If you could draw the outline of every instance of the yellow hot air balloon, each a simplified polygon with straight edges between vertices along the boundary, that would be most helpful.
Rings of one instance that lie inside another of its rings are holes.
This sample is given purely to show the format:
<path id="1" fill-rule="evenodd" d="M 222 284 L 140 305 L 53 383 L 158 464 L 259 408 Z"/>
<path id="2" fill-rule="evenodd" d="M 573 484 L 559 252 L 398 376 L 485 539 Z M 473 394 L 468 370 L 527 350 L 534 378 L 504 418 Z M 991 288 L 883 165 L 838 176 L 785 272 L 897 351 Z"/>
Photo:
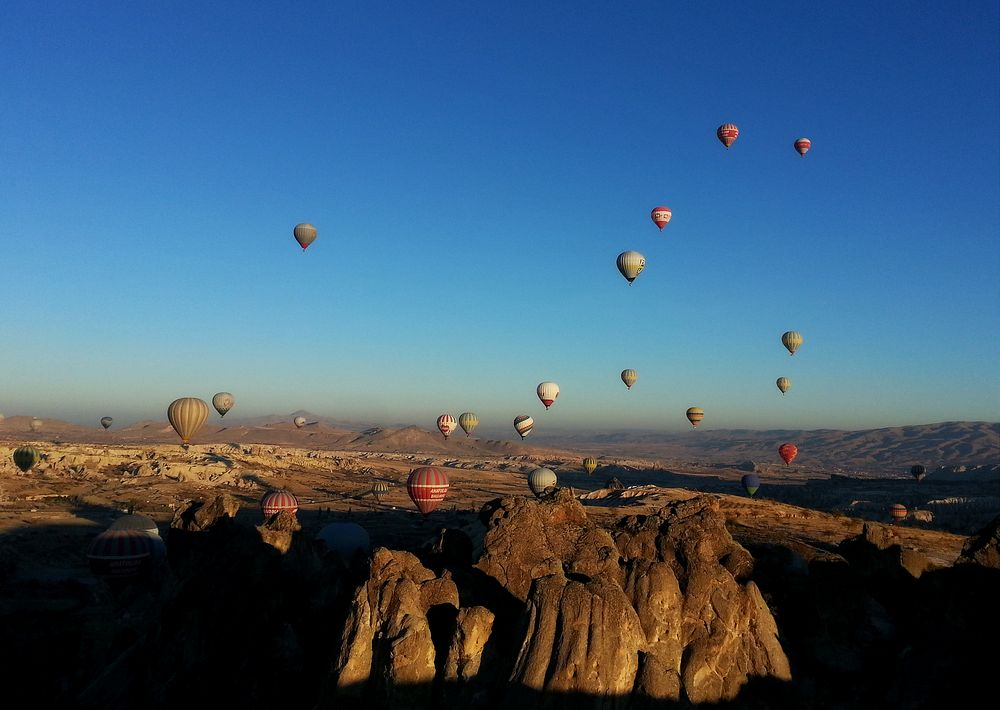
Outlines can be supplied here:
<path id="1" fill-rule="evenodd" d="M 596 458 L 592 457 L 587 457 L 583 459 L 583 466 L 589 476 L 591 474 L 596 470 L 598 464 Z"/>
<path id="2" fill-rule="evenodd" d="M 790 379 L 786 377 L 779 377 L 776 381 L 776 385 L 783 395 L 790 388 L 792 384 Z"/>
<path id="3" fill-rule="evenodd" d="M 188 445 L 191 439 L 203 425 L 209 416 L 208 404 L 199 398 L 191 397 L 183 397 L 172 402 L 169 406 L 167 412 L 168 420 L 182 440 L 184 445 Z"/>
<path id="4" fill-rule="evenodd" d="M 618 269 L 623 276 L 631 284 L 645 267 L 645 259 L 643 255 L 636 251 L 627 251 L 620 253 L 617 259 L 617 265 Z"/>
<path id="5" fill-rule="evenodd" d="M 686 417 L 695 428 L 704 418 L 705 414 L 703 409 L 699 407 L 692 407 L 686 410 Z"/>
<path id="6" fill-rule="evenodd" d="M 478 424 L 479 420 L 476 414 L 472 412 L 464 412 L 459 417 L 458 421 L 459 425 L 466 433 L 467 437 L 471 434 Z"/>
<path id="7" fill-rule="evenodd" d="M 634 385 L 637 380 L 638 376 L 636 370 L 632 369 L 626 369 L 621 372 L 621 378 L 624 383 L 629 390 Z"/>
<path id="8" fill-rule="evenodd" d="M 781 337 L 781 341 L 790 354 L 790 355 L 794 355 L 796 351 L 803 343 L 803 337 L 799 332 L 793 331 L 786 331 Z"/>

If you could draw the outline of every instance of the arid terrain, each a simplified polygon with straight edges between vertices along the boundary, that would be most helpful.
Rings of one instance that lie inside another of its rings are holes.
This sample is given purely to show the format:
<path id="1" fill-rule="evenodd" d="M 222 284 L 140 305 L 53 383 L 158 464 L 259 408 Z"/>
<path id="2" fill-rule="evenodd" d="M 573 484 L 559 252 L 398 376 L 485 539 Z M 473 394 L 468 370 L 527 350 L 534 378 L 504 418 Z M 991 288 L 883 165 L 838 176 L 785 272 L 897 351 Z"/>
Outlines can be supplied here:
<path id="1" fill-rule="evenodd" d="M 382 559 L 391 569 L 396 562 L 428 584 L 458 584 L 455 606 L 466 613 L 465 597 L 502 614 L 475 584 L 460 582 L 466 563 L 440 562 L 447 530 L 472 537 L 483 570 L 499 579 L 484 560 L 507 556 L 537 582 L 539 562 L 524 562 L 524 549 L 499 553 L 469 531 L 500 505 L 536 536 L 550 523 L 529 522 L 537 514 L 559 527 L 574 519 L 566 535 L 614 535 L 626 571 L 634 549 L 622 540 L 651 519 L 680 520 L 696 508 L 699 535 L 718 535 L 726 549 L 740 549 L 755 570 L 713 571 L 755 598 L 745 585 L 755 579 L 776 622 L 747 617 L 747 628 L 776 623 L 785 648 L 735 632 L 739 659 L 717 688 L 676 659 L 679 676 L 670 682 L 632 680 L 633 686 L 676 702 L 734 700 L 742 686 L 734 680 L 762 673 L 795 683 L 797 667 L 810 684 L 764 697 L 771 706 L 814 700 L 828 661 L 847 679 L 871 659 L 859 650 L 867 637 L 827 640 L 841 661 L 797 659 L 813 641 L 782 626 L 804 612 L 781 584 L 783 564 L 832 569 L 866 545 L 893 557 L 914 584 L 925 571 L 952 569 L 973 534 L 991 524 L 1000 512 L 1000 473 L 997 424 L 966 423 L 862 432 L 702 432 L 696 448 L 668 436 L 644 441 L 552 439 L 552 447 L 455 435 L 449 440 L 415 427 L 353 431 L 315 421 L 300 429 L 285 421 L 237 426 L 207 425 L 189 448 L 182 448 L 166 422 L 147 422 L 107 432 L 54 421 L 31 433 L 28 417 L 8 417 L 0 426 L 0 614 L 14 638 L 35 653 L 53 653 L 64 667 L 47 691 L 53 704 L 93 707 L 136 707 L 110 691 L 105 674 L 137 640 L 160 634 L 164 644 L 184 644 L 140 596 L 115 596 L 90 572 L 85 554 L 90 540 L 126 511 L 151 516 L 167 541 L 174 589 L 183 589 L 191 554 L 180 536 L 194 534 L 179 512 L 207 501 L 225 501 L 239 530 L 267 529 L 258 502 L 268 489 L 284 489 L 297 496 L 300 508 L 293 521 L 278 521 L 277 535 L 292 535 L 278 546 L 289 560 L 329 522 L 356 522 L 369 532 L 372 548 L 414 552 L 432 571 L 414 572 L 417 558 Z M 391 688 L 404 684 L 407 672 L 387 665 L 381 691 L 345 690 L 348 676 L 364 677 L 379 659 L 351 660 L 358 651 L 338 628 L 350 623 L 355 576 L 338 580 L 332 635 L 323 662 L 337 667 L 338 681 L 299 657 L 295 683 L 314 683 L 290 707 L 353 707 L 345 697 L 402 707 L 461 706 L 475 695 L 449 696 L 441 689 L 443 642 L 433 619 L 427 622 L 439 653 L 422 680 L 429 684 L 424 699 L 394 703 Z M 451 486 L 437 511 L 421 517 L 407 495 L 405 481 L 412 468 L 429 465 L 445 469 Z M 563 490 L 559 501 L 532 508 L 526 475 L 539 465 L 553 469 Z M 903 627 L 893 614 L 864 607 L 864 624 L 874 624 L 882 651 L 900 650 L 909 642 L 883 626 Z M 99 642 L 91 638 L 94 620 L 119 614 L 135 605 L 136 618 Z M 888 685 L 867 687 L 828 706 L 910 695 Z M 765 442 L 795 439 L 802 454 L 791 466 L 776 463 Z M 22 474 L 10 460 L 14 448 L 25 443 L 40 449 L 42 461 Z M 592 572 L 569 574 L 588 545 L 579 541 L 573 550 L 558 552 L 569 580 L 596 580 Z M 540 692 L 550 686 L 516 664 L 503 673 Z M 682 555 L 675 566 L 681 589 L 691 591 L 693 569 Z M 763 483 L 753 499 L 739 485 L 741 475 L 756 470 Z M 911 516 L 893 525 L 887 511 L 892 502 L 906 504 Z M 913 461 L 928 462 L 929 477 L 918 482 L 906 473 Z M 231 611 L 253 624 L 253 605 L 230 600 Z M 598 456 L 598 470 L 588 476 L 581 466 L 582 455 Z M 607 680 L 563 686 L 591 694 Z M 18 652 L 0 660 L 27 673 Z M 511 604 L 533 603 L 526 585 Z M 380 500 L 371 492 L 378 481 L 391 486 Z M 650 623 L 637 600 L 633 604 L 645 628 Z M 301 638 L 293 646 L 307 656 L 309 643 Z M 367 572 L 354 572 L 359 584 Z"/>

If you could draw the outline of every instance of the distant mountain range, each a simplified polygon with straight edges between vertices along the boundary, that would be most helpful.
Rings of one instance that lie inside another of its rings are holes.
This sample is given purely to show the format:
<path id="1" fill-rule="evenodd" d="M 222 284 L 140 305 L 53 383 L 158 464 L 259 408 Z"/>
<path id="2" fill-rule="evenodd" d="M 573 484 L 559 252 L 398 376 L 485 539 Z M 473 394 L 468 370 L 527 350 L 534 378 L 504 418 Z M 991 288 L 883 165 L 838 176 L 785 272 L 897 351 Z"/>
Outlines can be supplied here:
<path id="1" fill-rule="evenodd" d="M 1000 423 L 976 422 L 950 422 L 855 431 L 829 430 L 693 430 L 683 433 L 631 432 L 534 435 L 522 443 L 513 434 L 508 441 L 465 436 L 460 430 L 446 440 L 439 433 L 414 426 L 365 427 L 300 411 L 288 414 L 227 421 L 213 414 L 195 439 L 195 443 L 251 443 L 355 451 L 441 454 L 460 456 L 515 456 L 567 452 L 585 455 L 706 463 L 780 463 L 776 449 L 784 442 L 794 443 L 800 450 L 794 464 L 834 470 L 859 470 L 902 473 L 915 463 L 929 468 L 1000 465 Z M 106 430 L 46 419 L 37 433 L 30 431 L 31 417 L 16 416 L 0 421 L 0 441 L 52 441 L 121 444 L 175 443 L 178 439 L 167 421 L 145 421 Z M 298 429 L 291 421 L 297 416 L 303 416 L 308 424 Z"/>

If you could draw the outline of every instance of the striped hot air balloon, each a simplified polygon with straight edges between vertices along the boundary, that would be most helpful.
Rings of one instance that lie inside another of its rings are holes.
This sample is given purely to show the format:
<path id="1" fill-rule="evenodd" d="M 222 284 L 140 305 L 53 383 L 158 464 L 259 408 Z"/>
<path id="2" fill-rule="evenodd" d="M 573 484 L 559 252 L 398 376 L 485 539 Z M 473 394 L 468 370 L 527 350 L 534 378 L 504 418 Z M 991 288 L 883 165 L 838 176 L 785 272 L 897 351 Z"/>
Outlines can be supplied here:
<path id="1" fill-rule="evenodd" d="M 672 212 L 670 208 L 663 206 L 658 206 L 653 209 L 651 213 L 651 218 L 661 232 L 669 222 L 672 216 Z"/>
<path id="2" fill-rule="evenodd" d="M 735 142 L 739 135 L 739 129 L 735 124 L 727 123 L 720 126 L 717 130 L 717 137 L 727 149 Z"/>
<path id="3" fill-rule="evenodd" d="M 794 460 L 797 455 L 798 451 L 797 447 L 791 443 L 785 443 L 778 447 L 778 453 L 787 466 Z"/>
<path id="4" fill-rule="evenodd" d="M 794 140 L 794 148 L 803 158 L 807 151 L 808 152 L 811 147 L 811 140 L 808 138 L 802 137 Z"/>
<path id="5" fill-rule="evenodd" d="M 742 476 L 741 483 L 749 496 L 753 497 L 759 488 L 760 486 L 760 477 L 755 473 L 749 473 Z"/>
<path id="6" fill-rule="evenodd" d="M 478 426 L 479 422 L 478 416 L 472 412 L 465 412 L 459 415 L 458 421 L 459 425 L 465 432 L 467 437 L 471 435 L 472 431 Z"/>
<path id="7" fill-rule="evenodd" d="M 557 478 L 555 472 L 548 468 L 541 467 L 533 470 L 529 473 L 527 481 L 529 487 L 536 497 L 541 497 L 548 490 L 556 487 L 557 483 Z"/>
<path id="8" fill-rule="evenodd" d="M 204 424 L 210 414 L 207 403 L 196 397 L 183 397 L 172 402 L 169 406 L 167 412 L 168 420 L 181 439 L 184 445 L 188 445 L 191 439 Z"/>
<path id="9" fill-rule="evenodd" d="M 442 414 L 437 419 L 437 427 L 444 437 L 446 440 L 457 427 L 457 422 L 454 416 L 450 414 Z"/>
<path id="10" fill-rule="evenodd" d="M 372 492 L 376 499 L 380 501 L 384 499 L 389 494 L 390 490 L 389 484 L 383 481 L 378 481 L 373 484 Z"/>
<path id="11" fill-rule="evenodd" d="M 435 510 L 446 496 L 449 486 L 448 477 L 442 469 L 435 467 L 422 467 L 413 470 L 407 479 L 407 491 L 411 499 L 422 514 L 426 516 Z"/>
<path id="12" fill-rule="evenodd" d="M 890 505 L 888 512 L 891 518 L 896 521 L 906 519 L 908 512 L 904 505 L 897 503 Z"/>
<path id="13" fill-rule="evenodd" d="M 776 385 L 782 394 L 786 393 L 790 388 L 792 383 L 790 379 L 786 377 L 779 377 L 776 381 Z"/>
<path id="14" fill-rule="evenodd" d="M 583 459 L 583 466 L 589 476 L 596 470 L 598 464 L 596 458 L 592 457 L 587 457 Z"/>
<path id="15" fill-rule="evenodd" d="M 317 237 L 317 230 L 312 224 L 306 223 L 300 223 L 295 226 L 293 230 L 294 237 L 304 252 L 308 247 Z"/>
<path id="16" fill-rule="evenodd" d="M 522 439 L 526 438 L 533 428 L 533 418 L 527 415 L 520 415 L 514 418 L 514 428 L 521 437 Z"/>
<path id="17" fill-rule="evenodd" d="M 298 511 L 299 504 L 296 497 L 289 492 L 282 490 L 273 490 L 266 493 L 262 498 L 260 503 L 261 509 L 265 519 L 269 519 L 274 515 L 281 511 L 286 510 L 294 514 Z"/>
<path id="18" fill-rule="evenodd" d="M 536 393 L 541 402 L 545 405 L 547 411 L 558 397 L 560 392 L 559 386 L 554 382 L 547 381 L 539 384 L 536 389 Z"/>
<path id="19" fill-rule="evenodd" d="M 13 453 L 12 458 L 16 466 L 23 472 L 27 472 L 40 461 L 41 454 L 37 449 L 31 446 L 20 446 L 15 449 Z"/>
<path id="20" fill-rule="evenodd" d="M 704 419 L 705 414 L 703 409 L 699 407 L 692 407 L 687 409 L 686 416 L 690 423 L 695 427 Z"/>
<path id="21" fill-rule="evenodd" d="M 803 343 L 803 337 L 798 331 L 786 331 L 781 337 L 781 341 L 785 348 L 789 351 L 790 355 L 794 355 L 797 350 Z"/>
<path id="22" fill-rule="evenodd" d="M 162 542 L 159 538 L 141 530 L 127 529 L 108 529 L 96 536 L 89 546 L 87 553 L 88 562 L 91 570 L 97 576 L 114 579 L 136 578 L 148 572 L 152 567 L 158 555 L 158 549 Z"/>
<path id="23" fill-rule="evenodd" d="M 224 417 L 227 412 L 234 406 L 235 402 L 234 396 L 230 393 L 226 392 L 219 392 L 213 396 L 212 404 L 219 414 Z"/>
<path id="24" fill-rule="evenodd" d="M 637 380 L 638 376 L 637 371 L 633 369 L 626 369 L 621 372 L 620 376 L 629 391 Z"/>
<path id="25" fill-rule="evenodd" d="M 926 475 L 926 468 L 922 465 L 913 465 L 910 470 L 911 475 L 918 481 L 922 480 Z"/>
<path id="26" fill-rule="evenodd" d="M 645 267 L 645 257 L 640 253 L 636 251 L 624 251 L 617 258 L 617 268 L 630 285 Z"/>

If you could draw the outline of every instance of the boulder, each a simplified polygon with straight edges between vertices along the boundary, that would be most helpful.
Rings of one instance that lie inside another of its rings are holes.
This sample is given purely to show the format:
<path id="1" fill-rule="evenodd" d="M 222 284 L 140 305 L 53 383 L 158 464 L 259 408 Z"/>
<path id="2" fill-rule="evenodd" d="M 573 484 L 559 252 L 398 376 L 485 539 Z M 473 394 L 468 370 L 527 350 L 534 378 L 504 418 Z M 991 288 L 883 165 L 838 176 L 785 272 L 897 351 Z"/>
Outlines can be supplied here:
<path id="1" fill-rule="evenodd" d="M 1000 516 L 996 516 L 991 523 L 967 540 L 957 561 L 961 563 L 973 563 L 995 569 L 1000 569 Z"/>

